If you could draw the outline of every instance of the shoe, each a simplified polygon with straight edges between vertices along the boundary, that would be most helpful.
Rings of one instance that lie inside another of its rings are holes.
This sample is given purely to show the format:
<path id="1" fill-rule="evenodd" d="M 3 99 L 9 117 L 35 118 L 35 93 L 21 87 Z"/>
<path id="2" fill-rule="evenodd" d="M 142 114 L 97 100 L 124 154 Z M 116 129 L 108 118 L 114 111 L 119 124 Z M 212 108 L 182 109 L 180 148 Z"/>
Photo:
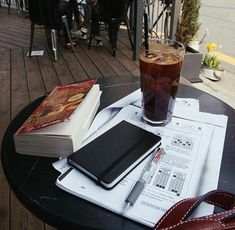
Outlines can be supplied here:
<path id="1" fill-rule="evenodd" d="M 92 46 L 96 46 L 99 47 L 103 46 L 101 37 L 97 36 L 96 36 L 92 39 L 91 44 Z"/>
<path id="2" fill-rule="evenodd" d="M 77 37 L 78 39 L 85 40 L 87 39 L 87 29 L 85 28 L 81 28 L 80 30 L 76 31 L 72 31 L 71 34 L 73 37 Z"/>
<path id="3" fill-rule="evenodd" d="M 80 39 L 85 40 L 87 39 L 87 29 L 86 28 L 82 28 L 79 30 L 80 34 Z"/>
<path id="4" fill-rule="evenodd" d="M 72 48 L 72 44 L 69 42 L 67 43 L 65 44 L 67 45 L 65 45 L 67 49 L 68 49 Z M 78 43 L 73 41 L 73 46 L 76 46 L 77 44 Z"/>

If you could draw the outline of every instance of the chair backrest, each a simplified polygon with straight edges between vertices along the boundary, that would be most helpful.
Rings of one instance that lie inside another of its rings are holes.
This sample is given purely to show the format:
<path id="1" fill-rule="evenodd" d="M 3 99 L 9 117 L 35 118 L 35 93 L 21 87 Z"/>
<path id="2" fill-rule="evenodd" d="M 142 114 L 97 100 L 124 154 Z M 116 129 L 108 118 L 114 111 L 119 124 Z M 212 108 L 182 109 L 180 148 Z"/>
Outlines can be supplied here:
<path id="1" fill-rule="evenodd" d="M 128 9 L 131 4 L 133 0 L 98 0 L 98 1 L 95 7 L 97 7 L 98 14 L 102 15 L 104 19 L 111 18 L 116 18 L 125 19 L 127 14 Z"/>
<path id="2" fill-rule="evenodd" d="M 61 24 L 60 18 L 59 18 L 57 13 L 58 5 L 58 0 L 29 0 L 29 14 L 30 20 L 36 24 L 45 26 L 48 28 L 52 29 L 56 29 L 60 28 Z"/>

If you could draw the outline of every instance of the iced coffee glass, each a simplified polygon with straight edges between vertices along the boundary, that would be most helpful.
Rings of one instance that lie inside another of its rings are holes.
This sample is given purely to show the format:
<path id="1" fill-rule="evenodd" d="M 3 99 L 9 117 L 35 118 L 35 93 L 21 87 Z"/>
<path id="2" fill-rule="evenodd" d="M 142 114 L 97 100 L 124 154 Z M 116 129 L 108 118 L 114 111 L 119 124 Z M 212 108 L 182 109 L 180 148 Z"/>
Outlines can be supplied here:
<path id="1" fill-rule="evenodd" d="M 181 67 L 184 55 L 184 46 L 179 42 L 167 39 L 149 39 L 147 48 L 145 43 L 141 43 L 141 50 L 140 55 L 139 62 L 141 77 L 141 88 L 143 96 L 143 120 L 153 125 L 165 125 L 171 121 L 178 86 L 179 82 Z"/>

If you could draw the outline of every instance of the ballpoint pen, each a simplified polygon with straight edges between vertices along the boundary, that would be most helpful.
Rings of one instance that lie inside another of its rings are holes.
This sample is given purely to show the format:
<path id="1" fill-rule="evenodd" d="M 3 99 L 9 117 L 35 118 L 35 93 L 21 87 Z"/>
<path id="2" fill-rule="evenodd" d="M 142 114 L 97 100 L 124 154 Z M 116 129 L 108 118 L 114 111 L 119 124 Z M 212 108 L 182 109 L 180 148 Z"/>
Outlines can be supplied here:
<path id="1" fill-rule="evenodd" d="M 153 175 L 156 170 L 157 166 L 157 164 L 161 158 L 164 153 L 164 149 L 163 148 L 159 148 L 156 152 L 154 152 L 146 164 L 141 174 L 140 178 L 136 183 L 125 200 L 125 206 L 122 212 L 123 215 L 129 208 L 133 206 L 139 196 L 143 190 L 146 184 L 147 184 L 150 182 Z"/>

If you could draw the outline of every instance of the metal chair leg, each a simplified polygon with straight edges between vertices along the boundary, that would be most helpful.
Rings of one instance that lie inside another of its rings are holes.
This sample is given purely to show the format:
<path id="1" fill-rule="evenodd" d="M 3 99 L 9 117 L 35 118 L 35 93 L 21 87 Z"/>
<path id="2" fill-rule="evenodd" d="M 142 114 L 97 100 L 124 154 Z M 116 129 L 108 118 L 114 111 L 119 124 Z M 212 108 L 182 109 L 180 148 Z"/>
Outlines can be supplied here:
<path id="1" fill-rule="evenodd" d="M 54 53 L 54 60 L 57 61 L 58 60 L 57 55 L 57 31 L 55 29 L 51 29 L 51 35 L 52 49 Z"/>
<path id="2" fill-rule="evenodd" d="M 121 23 L 119 19 L 111 19 L 108 24 L 108 32 L 110 41 L 112 48 L 113 53 L 112 51 L 114 58 L 116 55 L 116 50 L 117 36 L 120 24 Z"/>
<path id="3" fill-rule="evenodd" d="M 91 45 L 92 39 L 94 39 L 95 35 L 94 30 L 95 32 L 94 27 L 94 21 L 91 21 L 90 28 L 91 28 L 90 33 L 88 44 L 88 49 L 90 49 Z"/>
<path id="4" fill-rule="evenodd" d="M 130 41 L 132 51 L 133 49 L 134 51 L 134 46 L 133 41 L 131 36 L 131 32 L 130 25 L 128 17 L 126 17 L 125 23 L 127 27 L 128 36 Z"/>
<path id="5" fill-rule="evenodd" d="M 67 18 L 64 14 L 62 17 L 62 21 L 64 24 L 68 38 L 72 48 L 73 52 L 75 52 L 75 50 L 71 36 L 68 23 Z"/>
<path id="6" fill-rule="evenodd" d="M 6 0 L 6 3 L 8 7 L 8 16 L 10 14 L 11 6 L 11 0 Z"/>
<path id="7" fill-rule="evenodd" d="M 31 22 L 31 28 L 30 43 L 29 52 L 28 56 L 30 57 L 32 52 L 33 40 L 34 37 L 35 23 Z"/>
<path id="8" fill-rule="evenodd" d="M 49 48 L 52 50 L 52 42 L 51 29 L 50 29 L 46 27 L 44 28 L 47 42 Z"/>
<path id="9" fill-rule="evenodd" d="M 20 3 L 19 0 L 15 0 L 16 7 L 18 16 L 22 16 L 21 15 Z"/>

